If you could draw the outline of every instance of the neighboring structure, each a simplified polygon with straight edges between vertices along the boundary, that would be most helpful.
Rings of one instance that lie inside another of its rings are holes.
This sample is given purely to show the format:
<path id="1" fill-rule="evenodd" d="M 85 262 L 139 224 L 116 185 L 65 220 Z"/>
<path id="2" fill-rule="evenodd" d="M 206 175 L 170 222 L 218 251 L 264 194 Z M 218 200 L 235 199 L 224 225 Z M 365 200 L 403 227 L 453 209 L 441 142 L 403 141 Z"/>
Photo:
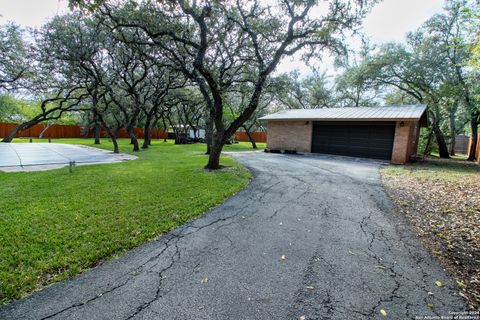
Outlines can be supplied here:
<path id="1" fill-rule="evenodd" d="M 468 154 L 469 147 L 470 137 L 466 135 L 456 135 L 455 138 L 455 154 L 464 154 L 464 155 Z"/>
<path id="2" fill-rule="evenodd" d="M 408 106 L 398 106 L 363 108 L 333 108 L 286 110 L 260 118 L 260 120 L 267 121 L 267 149 L 271 151 L 288 151 L 321 153 L 390 160 L 394 164 L 402 164 L 407 162 L 412 155 L 416 154 L 420 127 L 427 125 L 426 105 L 410 105 Z"/>
<path id="3" fill-rule="evenodd" d="M 200 126 L 193 126 L 187 125 L 180 124 L 172 126 L 171 127 L 171 128 L 175 134 L 184 134 L 190 138 L 193 139 L 204 139 L 206 135 L 206 132 L 204 128 Z"/>

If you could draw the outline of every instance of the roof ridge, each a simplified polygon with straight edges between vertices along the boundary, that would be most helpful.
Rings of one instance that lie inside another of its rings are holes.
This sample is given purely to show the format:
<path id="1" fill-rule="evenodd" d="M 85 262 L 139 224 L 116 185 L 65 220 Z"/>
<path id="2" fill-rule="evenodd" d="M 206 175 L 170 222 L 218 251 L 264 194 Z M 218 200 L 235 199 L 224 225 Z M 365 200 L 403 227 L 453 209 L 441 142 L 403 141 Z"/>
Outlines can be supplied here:
<path id="1" fill-rule="evenodd" d="M 329 108 L 307 109 L 289 109 L 281 110 L 277 112 L 260 118 L 260 120 L 337 120 L 360 120 L 364 119 L 369 120 L 391 120 L 413 120 L 420 119 L 426 109 L 426 105 L 418 104 L 414 105 L 381 106 L 373 107 L 349 107 Z"/>

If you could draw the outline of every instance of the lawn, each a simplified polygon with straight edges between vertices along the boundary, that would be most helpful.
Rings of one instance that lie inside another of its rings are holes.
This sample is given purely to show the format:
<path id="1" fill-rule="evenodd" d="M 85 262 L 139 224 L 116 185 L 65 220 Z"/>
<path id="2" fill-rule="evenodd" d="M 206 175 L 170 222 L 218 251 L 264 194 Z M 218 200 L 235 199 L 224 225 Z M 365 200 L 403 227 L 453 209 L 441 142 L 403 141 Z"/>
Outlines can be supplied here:
<path id="1" fill-rule="evenodd" d="M 442 264 L 455 278 L 461 294 L 467 299 L 470 309 L 480 309 L 480 166 L 473 162 L 453 160 L 429 159 L 426 163 L 417 163 L 400 166 L 388 166 L 382 169 L 382 180 L 388 192 L 397 206 L 405 215 L 411 223 L 420 239 L 431 253 L 439 259 Z"/>
<path id="2" fill-rule="evenodd" d="M 111 142 L 105 139 L 101 145 L 94 145 L 93 140 L 91 139 L 52 139 L 52 143 L 57 143 L 78 144 L 96 147 L 109 150 L 114 150 L 111 146 Z M 252 147 L 251 142 L 239 142 L 224 146 L 223 151 L 228 152 L 232 152 L 255 151 Z M 120 146 L 126 146 L 120 152 L 126 152 L 130 151 L 127 146 L 127 139 L 119 139 Z M 257 151 L 263 151 L 266 147 L 266 143 L 257 142 Z M 24 138 L 18 138 L 13 140 L 16 142 L 28 143 L 30 139 Z M 38 143 L 47 143 L 49 139 L 33 139 L 33 142 Z M 195 146 L 200 150 L 205 150 L 205 144 L 196 144 Z M 155 141 L 155 144 L 163 144 L 163 140 Z M 172 144 L 174 140 L 168 140 L 167 143 Z"/>
<path id="3" fill-rule="evenodd" d="M 0 304 L 6 303 L 52 283 L 79 273 L 106 259 L 117 257 L 129 249 L 139 245 L 195 217 L 221 202 L 244 187 L 250 178 L 249 172 L 229 157 L 222 157 L 222 164 L 229 167 L 216 173 L 202 169 L 207 161 L 204 151 L 205 145 L 175 145 L 171 142 L 154 141 L 150 150 L 135 153 L 139 159 L 122 163 L 79 166 L 70 174 L 66 168 L 42 172 L 16 173 L 0 173 L 0 246 Z M 52 142 L 83 144 L 93 146 L 93 141 L 84 139 L 60 139 Z M 226 146 L 225 151 L 241 151 L 250 149 L 248 143 Z M 121 152 L 131 152 L 129 140 L 119 140 Z M 105 139 L 99 147 L 111 150 L 111 144 Z"/>

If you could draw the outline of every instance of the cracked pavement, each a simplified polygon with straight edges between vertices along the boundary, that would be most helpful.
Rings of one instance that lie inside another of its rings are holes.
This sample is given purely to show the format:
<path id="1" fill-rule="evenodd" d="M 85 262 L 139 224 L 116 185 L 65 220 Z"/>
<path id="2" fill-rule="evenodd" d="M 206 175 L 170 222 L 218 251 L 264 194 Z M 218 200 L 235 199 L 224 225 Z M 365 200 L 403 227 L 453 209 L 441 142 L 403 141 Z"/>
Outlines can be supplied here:
<path id="1" fill-rule="evenodd" d="M 423 248 L 401 215 L 396 212 L 381 185 L 379 177 L 380 162 L 343 157 L 286 155 L 258 153 L 234 153 L 235 158 L 251 170 L 255 177 L 245 189 L 199 218 L 131 251 L 121 258 L 106 263 L 72 279 L 59 283 L 1 308 L 0 319 L 298 319 L 303 316 L 307 319 L 384 319 L 379 310 L 384 309 L 389 319 L 411 319 L 417 316 L 440 316 L 465 309 L 465 304 L 450 278 Z M 439 288 L 434 283 L 438 280 L 444 284 Z"/>

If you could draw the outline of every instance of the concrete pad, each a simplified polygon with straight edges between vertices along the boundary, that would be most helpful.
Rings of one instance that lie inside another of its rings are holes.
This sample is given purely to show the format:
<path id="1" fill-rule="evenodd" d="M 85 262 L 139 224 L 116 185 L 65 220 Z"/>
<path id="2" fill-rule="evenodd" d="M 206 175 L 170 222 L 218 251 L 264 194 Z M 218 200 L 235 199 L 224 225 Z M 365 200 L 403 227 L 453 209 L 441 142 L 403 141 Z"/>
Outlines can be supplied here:
<path id="1" fill-rule="evenodd" d="M 137 157 L 125 154 L 114 154 L 113 152 L 87 146 L 55 143 L 0 143 L 0 171 L 8 172 L 39 171 L 50 170 L 68 166 L 70 162 L 75 162 L 75 165 L 95 164 L 104 163 L 112 163 L 136 159 Z"/>

